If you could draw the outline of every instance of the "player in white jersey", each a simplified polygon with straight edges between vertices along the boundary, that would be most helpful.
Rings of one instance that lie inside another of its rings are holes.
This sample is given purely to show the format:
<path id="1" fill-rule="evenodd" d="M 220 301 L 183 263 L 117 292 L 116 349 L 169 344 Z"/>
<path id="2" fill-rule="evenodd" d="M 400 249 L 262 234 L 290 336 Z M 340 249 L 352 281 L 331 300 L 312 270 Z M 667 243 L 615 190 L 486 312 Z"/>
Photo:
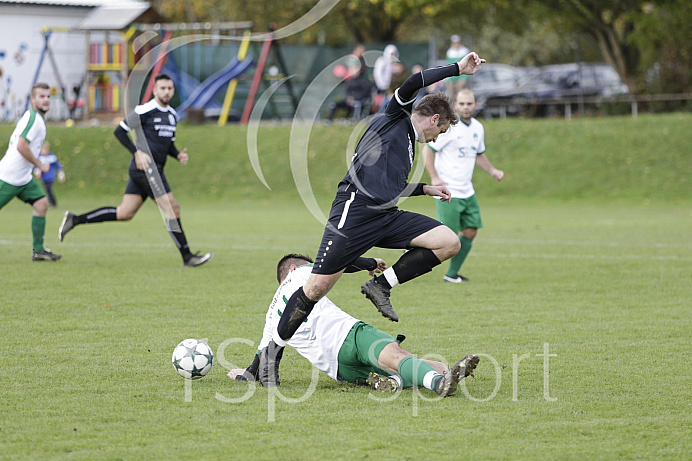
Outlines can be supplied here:
<path id="1" fill-rule="evenodd" d="M 10 139 L 8 148 L 4 156 L 0 161 L 0 209 L 15 197 L 32 206 L 33 210 L 31 225 L 33 237 L 33 246 L 32 261 L 54 261 L 60 259 L 61 255 L 53 253 L 43 246 L 45 233 L 46 215 L 49 203 L 39 183 L 32 175 L 32 169 L 37 168 L 43 173 L 49 172 L 50 165 L 43 163 L 38 159 L 41 147 L 46 137 L 46 127 L 44 117 L 50 107 L 51 89 L 46 83 L 37 83 L 32 88 L 30 97 L 31 107 L 20 119 Z"/>
<path id="2" fill-rule="evenodd" d="M 375 389 L 383 391 L 395 391 L 400 388 L 415 385 L 433 390 L 443 397 L 450 395 L 456 390 L 459 380 L 471 374 L 479 362 L 477 355 L 468 355 L 454 365 L 450 371 L 442 362 L 421 360 L 401 348 L 399 340 L 347 314 L 326 297 L 322 297 L 309 315 L 287 343 L 316 367 L 337 381 L 368 384 Z M 281 283 L 267 311 L 263 335 L 254 362 L 248 369 L 235 369 L 228 373 L 229 378 L 241 380 L 256 379 L 259 374 L 269 370 L 260 370 L 260 354 L 276 333 L 279 317 L 283 315 L 287 301 L 295 291 L 307 281 L 312 269 L 312 259 L 306 256 L 294 254 L 283 256 L 277 266 L 277 280 Z M 357 263 L 370 260 L 359 267 L 374 267 L 378 272 L 386 267 L 384 261 L 360 257 Z M 279 386 L 278 372 L 267 381 L 269 387 Z"/>
<path id="3" fill-rule="evenodd" d="M 437 219 L 457 233 L 461 243 L 460 251 L 451 259 L 449 267 L 443 278 L 444 281 L 455 283 L 470 281 L 458 273 L 470 250 L 478 229 L 482 227 L 479 205 L 475 193 L 472 180 L 475 164 L 499 181 L 503 179 L 504 172 L 494 167 L 485 154 L 484 129 L 482 124 L 473 117 L 478 106 L 474 92 L 465 88 L 456 94 L 454 108 L 460 119 L 460 123 L 452 126 L 446 133 L 442 133 L 436 140 L 427 144 L 423 150 L 424 161 L 433 185 L 445 185 L 450 192 L 452 199 L 448 202 L 436 200 Z"/>

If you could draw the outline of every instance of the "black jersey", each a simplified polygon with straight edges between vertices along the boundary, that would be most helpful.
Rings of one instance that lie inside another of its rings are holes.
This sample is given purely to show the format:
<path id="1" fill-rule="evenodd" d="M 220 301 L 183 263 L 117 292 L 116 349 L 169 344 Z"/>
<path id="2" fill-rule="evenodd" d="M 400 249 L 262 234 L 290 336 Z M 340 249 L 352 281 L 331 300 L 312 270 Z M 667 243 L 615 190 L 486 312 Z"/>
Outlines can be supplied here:
<path id="1" fill-rule="evenodd" d="M 407 180 L 413 165 L 416 134 L 410 118 L 411 112 L 419 89 L 449 76 L 458 75 L 458 66 L 454 64 L 441 68 L 428 70 L 412 75 L 395 91 L 394 95 L 385 108 L 372 119 L 356 147 L 351 166 L 341 183 L 350 183 L 357 188 L 362 198 L 368 198 L 378 204 L 386 206 L 395 206 L 408 184 Z"/>
<path id="2" fill-rule="evenodd" d="M 135 143 L 136 148 L 151 155 L 158 168 L 163 169 L 168 155 L 176 158 L 179 152 L 174 144 L 177 125 L 177 114 L 171 106 L 163 107 L 158 104 L 154 98 L 147 103 L 136 107 L 119 125 L 128 132 L 134 130 L 136 138 Z M 134 157 L 130 164 L 130 168 L 136 168 Z"/>

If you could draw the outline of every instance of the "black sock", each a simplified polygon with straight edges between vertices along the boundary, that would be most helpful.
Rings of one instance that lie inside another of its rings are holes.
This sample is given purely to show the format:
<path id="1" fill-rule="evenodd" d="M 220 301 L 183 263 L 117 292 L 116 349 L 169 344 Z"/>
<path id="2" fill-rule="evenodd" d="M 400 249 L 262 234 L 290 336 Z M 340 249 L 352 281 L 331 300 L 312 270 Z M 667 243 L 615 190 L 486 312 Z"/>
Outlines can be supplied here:
<path id="1" fill-rule="evenodd" d="M 100 222 L 113 221 L 117 221 L 117 209 L 114 207 L 103 207 L 91 211 L 81 215 L 75 216 L 73 220 L 74 224 L 96 223 Z"/>
<path id="2" fill-rule="evenodd" d="M 166 225 L 167 229 L 171 237 L 179 250 L 184 261 L 187 261 L 192 255 L 189 249 L 185 234 L 184 234 L 180 220 L 181 219 L 166 219 Z"/>
<path id="3" fill-rule="evenodd" d="M 428 272 L 432 271 L 433 268 L 442 263 L 432 250 L 424 248 L 414 248 L 403 255 L 392 267 L 400 284 L 404 283 Z M 384 276 L 379 276 L 378 278 L 384 278 Z"/>
<path id="4" fill-rule="evenodd" d="M 288 301 L 285 309 L 280 318 L 277 328 L 278 333 L 280 338 L 287 342 L 290 339 L 301 324 L 309 315 L 317 301 L 313 301 L 306 296 L 301 286 L 291 297 Z"/>

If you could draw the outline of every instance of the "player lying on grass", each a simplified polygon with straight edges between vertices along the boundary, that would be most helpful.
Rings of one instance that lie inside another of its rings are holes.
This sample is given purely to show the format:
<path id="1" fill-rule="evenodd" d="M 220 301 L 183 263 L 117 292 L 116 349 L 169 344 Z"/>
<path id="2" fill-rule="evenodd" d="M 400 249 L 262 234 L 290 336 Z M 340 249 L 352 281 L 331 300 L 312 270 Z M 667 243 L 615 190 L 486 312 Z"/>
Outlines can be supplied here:
<path id="1" fill-rule="evenodd" d="M 418 386 L 433 390 L 440 396 L 445 397 L 454 393 L 461 379 L 471 374 L 479 362 L 478 355 L 468 355 L 459 361 L 450 369 L 440 362 L 419 359 L 400 347 L 399 340 L 347 314 L 327 298 L 322 297 L 288 343 L 317 368 L 336 380 L 369 385 L 379 391 L 395 391 L 403 387 Z M 233 369 L 227 374 L 230 378 L 238 380 L 259 379 L 263 373 L 266 378 L 259 381 L 270 387 L 280 386 L 276 367 L 273 374 L 267 367 L 260 369 L 260 355 L 272 338 L 279 320 L 291 295 L 307 281 L 312 269 L 312 259 L 304 255 L 290 254 L 283 257 L 277 265 L 277 279 L 280 284 L 268 309 L 262 339 L 253 363 L 246 369 Z M 361 257 L 346 271 L 367 270 L 380 272 L 387 267 L 383 260 Z"/>

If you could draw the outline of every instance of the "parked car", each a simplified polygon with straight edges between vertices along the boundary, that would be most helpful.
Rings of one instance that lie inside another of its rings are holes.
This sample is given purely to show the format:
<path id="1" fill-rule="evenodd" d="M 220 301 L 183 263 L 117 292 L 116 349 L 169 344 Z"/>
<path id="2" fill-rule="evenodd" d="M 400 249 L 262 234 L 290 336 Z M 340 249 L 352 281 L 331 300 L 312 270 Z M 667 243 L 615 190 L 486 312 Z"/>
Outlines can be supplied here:
<path id="1" fill-rule="evenodd" d="M 491 92 L 486 95 L 485 104 L 494 107 L 505 106 L 507 113 L 511 115 L 521 112 L 527 115 L 555 115 L 562 105 L 559 100 L 574 99 L 581 97 L 607 97 L 628 93 L 627 87 L 622 81 L 617 73 L 606 63 L 571 63 L 571 64 L 553 65 L 541 67 L 530 72 L 518 82 L 516 87 L 508 90 Z"/>
<path id="2" fill-rule="evenodd" d="M 525 68 L 496 63 L 485 63 L 477 73 L 468 77 L 468 87 L 474 91 L 479 105 L 478 113 L 485 112 L 493 112 L 492 115 L 499 115 L 499 108 L 486 108 L 485 102 L 489 94 L 505 92 L 514 90 L 519 84 L 522 78 L 527 75 L 532 68 Z M 487 113 L 484 115 L 491 115 Z"/>
<path id="3" fill-rule="evenodd" d="M 490 110 L 495 115 L 499 115 L 499 107 L 485 109 L 485 104 L 486 96 L 492 93 L 510 91 L 517 87 L 520 80 L 535 68 L 517 67 L 505 64 L 495 63 L 485 63 L 477 73 L 468 77 L 468 87 L 474 91 L 479 107 L 476 116 Z M 440 66 L 448 65 L 446 60 L 438 60 L 435 65 Z"/>

